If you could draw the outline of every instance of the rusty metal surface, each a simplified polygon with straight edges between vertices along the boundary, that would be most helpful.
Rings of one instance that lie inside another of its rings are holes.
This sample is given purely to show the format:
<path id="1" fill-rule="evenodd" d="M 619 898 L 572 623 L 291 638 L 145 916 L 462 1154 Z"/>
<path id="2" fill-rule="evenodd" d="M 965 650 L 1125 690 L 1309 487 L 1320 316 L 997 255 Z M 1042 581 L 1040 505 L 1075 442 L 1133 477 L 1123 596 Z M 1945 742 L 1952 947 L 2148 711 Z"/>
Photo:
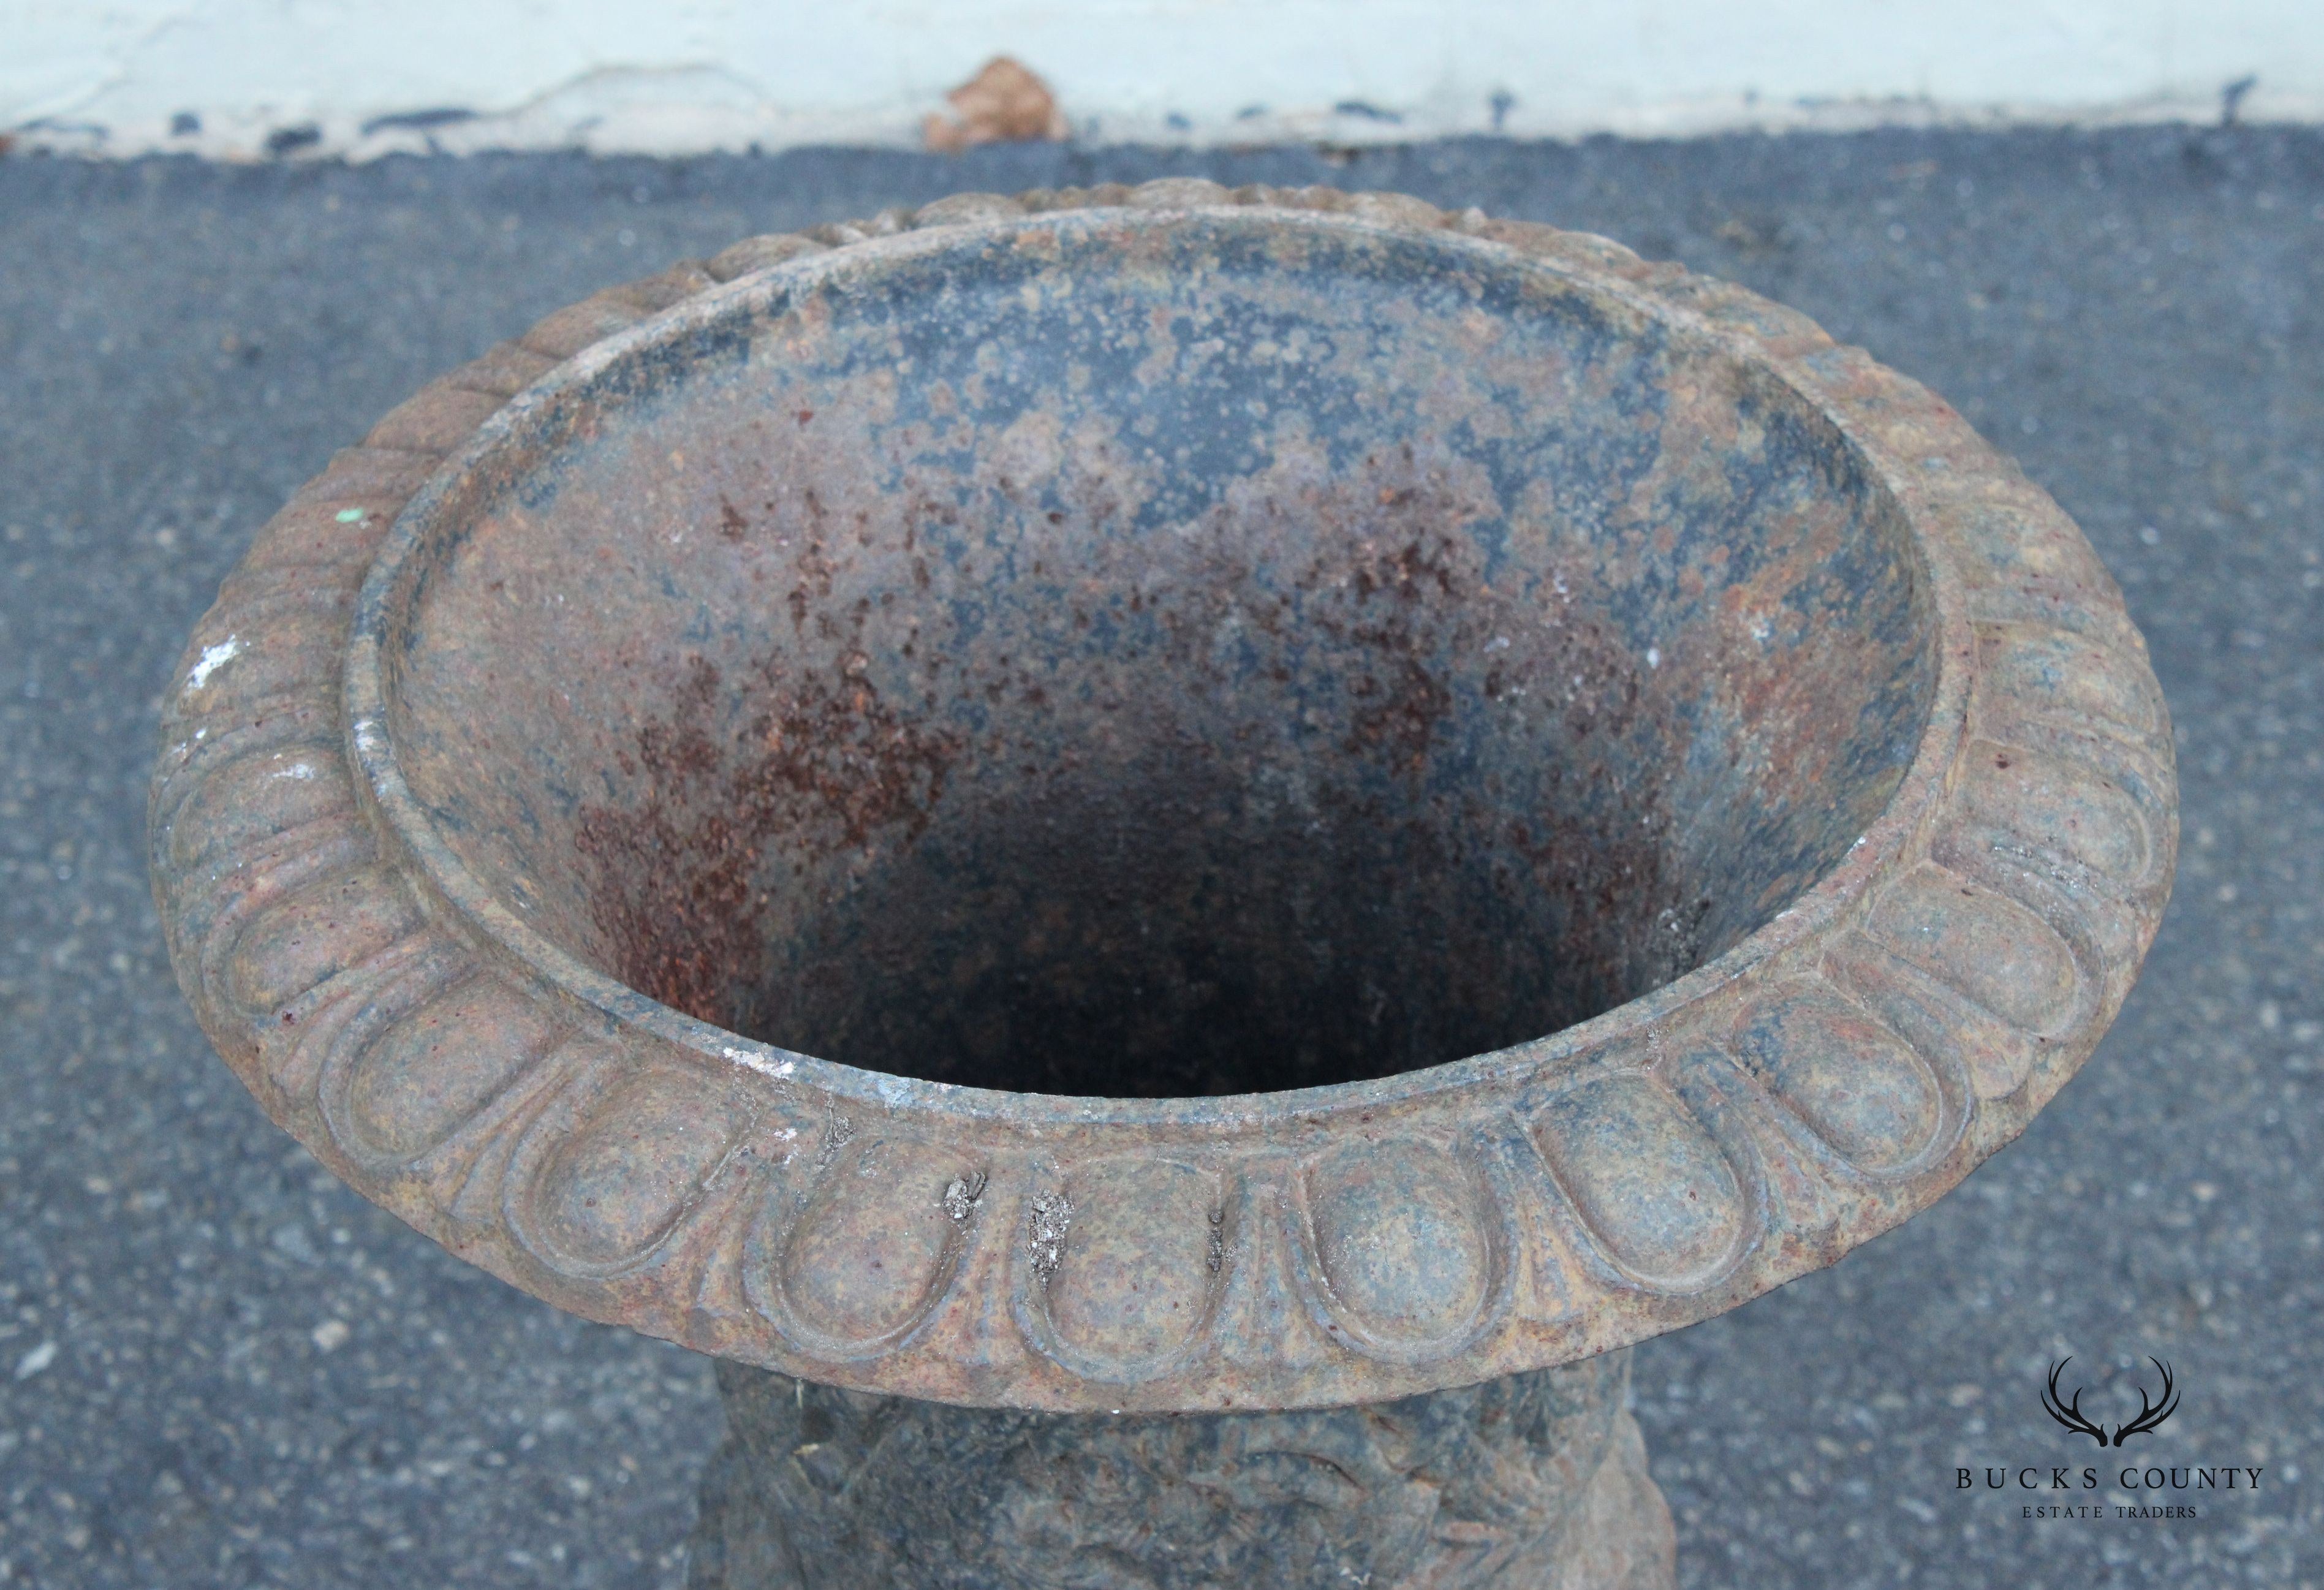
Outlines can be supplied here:
<path id="1" fill-rule="evenodd" d="M 764 239 L 572 308 L 401 408 L 270 524 L 188 649 L 152 797 L 156 883 L 181 977 L 218 1047 L 276 1117 L 356 1186 L 472 1260 L 566 1307 L 823 1382 L 950 1401 L 1059 1410 L 1290 1408 L 1391 1398 L 1582 1357 L 1731 1307 L 1908 1216 L 2019 1130 L 2087 1054 L 2125 994 L 2169 888 L 2175 810 L 2164 711 L 2113 587 L 2070 522 L 1939 401 L 1784 310 L 1592 239 L 1378 197 L 1171 184 L 1010 200 L 973 195 L 811 237 Z"/>
<path id="2" fill-rule="evenodd" d="M 1575 1364 L 1393 1402 L 1350 1409 L 1197 1416 L 1098 1416 L 960 1408 L 827 1388 L 729 1363 L 718 1366 L 729 1435 L 711 1465 L 690 1551 L 689 1590 L 981 1590 L 1001 1585 L 1030 1590 L 1212 1590 L 1213 1586 L 1397 1585 L 1436 1590 L 1674 1590 L 1675 1539 L 1668 1511 L 1646 1474 L 1643 1444 L 1624 1402 L 1629 1355 L 1615 1352 Z"/>

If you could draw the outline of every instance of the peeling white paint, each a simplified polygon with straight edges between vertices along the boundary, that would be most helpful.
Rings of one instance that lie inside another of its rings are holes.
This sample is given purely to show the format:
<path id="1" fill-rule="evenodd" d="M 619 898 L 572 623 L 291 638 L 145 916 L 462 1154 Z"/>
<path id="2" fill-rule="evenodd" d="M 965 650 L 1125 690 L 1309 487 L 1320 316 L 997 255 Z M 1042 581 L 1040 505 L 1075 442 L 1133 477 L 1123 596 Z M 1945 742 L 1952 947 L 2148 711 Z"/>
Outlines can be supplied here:
<path id="1" fill-rule="evenodd" d="M 2309 0 L 2053 0 L 2035 7 L 2007 0 L 1789 0 L 1780 7 L 1702 0 L 1122 0 L 1066 7 L 1029 0 L 829 0 L 816 5 L 726 0 L 579 0 L 547 8 L 535 0 L 108 0 L 101 5 L 0 0 L 0 128 L 32 144 L 109 155 L 172 149 L 230 159 L 416 151 L 559 147 L 660 154 L 823 143 L 909 144 L 943 95 L 997 52 L 1013 54 L 1051 84 L 1079 142 L 1209 144 L 1297 139 L 1359 144 L 1466 133 L 1676 134 L 1738 127 L 1848 126 L 1900 121 L 2218 119 L 2227 85 L 2255 79 L 2236 106 L 2246 119 L 2316 119 L 2324 109 L 2324 8 Z"/>
<path id="2" fill-rule="evenodd" d="M 733 1045 L 724 1045 L 719 1051 L 725 1058 L 778 1080 L 788 1079 L 796 1072 L 796 1059 L 787 1058 L 770 1062 L 762 1051 Z"/>
<path id="3" fill-rule="evenodd" d="M 206 685 L 212 674 L 239 655 L 242 649 L 237 636 L 230 633 L 226 640 L 205 648 L 188 677 L 186 688 L 189 691 L 198 690 Z"/>

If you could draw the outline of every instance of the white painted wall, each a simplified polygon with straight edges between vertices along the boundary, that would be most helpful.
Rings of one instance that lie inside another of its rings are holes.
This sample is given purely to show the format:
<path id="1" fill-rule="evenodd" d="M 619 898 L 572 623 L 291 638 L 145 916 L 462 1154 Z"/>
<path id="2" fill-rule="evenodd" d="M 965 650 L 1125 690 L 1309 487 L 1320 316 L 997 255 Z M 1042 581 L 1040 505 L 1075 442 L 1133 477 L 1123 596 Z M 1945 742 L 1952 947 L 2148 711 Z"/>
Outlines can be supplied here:
<path id="1" fill-rule="evenodd" d="M 1051 83 L 1081 140 L 1213 143 L 1305 138 L 1361 142 L 1462 132 L 1668 134 L 1739 126 L 1850 125 L 1882 120 L 2218 119 L 2227 84 L 2255 77 L 2238 110 L 2247 121 L 2324 117 L 2324 0 L 0 0 L 0 129 L 21 142 L 103 154 L 174 147 L 234 158 L 263 154 L 271 134 L 312 125 L 309 153 L 381 153 L 395 148 L 566 147 L 669 153 L 815 142 L 914 143 L 921 117 L 993 53 L 1013 53 Z M 430 111 L 473 112 L 472 119 L 422 129 L 378 120 Z"/>

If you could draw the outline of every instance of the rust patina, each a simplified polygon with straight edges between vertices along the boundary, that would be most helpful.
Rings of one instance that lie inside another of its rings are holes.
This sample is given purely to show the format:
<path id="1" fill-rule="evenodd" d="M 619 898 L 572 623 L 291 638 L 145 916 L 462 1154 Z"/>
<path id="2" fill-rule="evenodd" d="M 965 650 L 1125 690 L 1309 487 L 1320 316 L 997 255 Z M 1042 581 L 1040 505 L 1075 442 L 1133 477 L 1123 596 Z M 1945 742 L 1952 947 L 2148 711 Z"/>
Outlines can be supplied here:
<path id="1" fill-rule="evenodd" d="M 2165 709 L 2116 590 L 2070 521 L 1940 400 L 1783 308 L 1593 238 L 1399 198 L 1171 183 L 944 202 L 736 248 L 569 308 L 400 407 L 269 523 L 195 635 L 168 702 L 152 818 L 155 879 L 178 971 L 211 1038 L 273 1116 L 351 1184 L 469 1260 L 562 1307 L 822 1386 L 986 1409 L 1161 1414 L 1372 1404 L 1574 1363 L 1736 1306 L 1905 1219 L 2019 1132 L 2088 1055 L 2127 992 L 2170 886 L 2176 809 Z"/>

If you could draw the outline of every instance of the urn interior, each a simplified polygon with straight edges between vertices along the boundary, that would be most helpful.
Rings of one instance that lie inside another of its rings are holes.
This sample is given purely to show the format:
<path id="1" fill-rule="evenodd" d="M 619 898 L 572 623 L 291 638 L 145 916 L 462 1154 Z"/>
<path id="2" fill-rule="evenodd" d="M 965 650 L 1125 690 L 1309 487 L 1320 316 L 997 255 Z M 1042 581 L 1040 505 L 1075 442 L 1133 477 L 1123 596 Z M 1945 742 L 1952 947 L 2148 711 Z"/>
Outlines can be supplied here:
<path id="1" fill-rule="evenodd" d="M 1429 1066 L 1545 1035 L 1646 993 L 1737 945 L 1839 862 L 1891 796 L 1927 721 L 1938 666 L 1929 582 L 1898 512 L 1847 439 L 1793 392 L 1720 344 L 1550 270 L 1452 236 L 1194 216 L 1078 215 L 904 237 L 750 278 L 602 347 L 487 427 L 445 509 L 397 570 L 381 653 L 385 725 L 407 786 L 456 863 L 544 939 L 655 1000 L 779 1047 L 882 1072 L 1020 1091 L 1132 1097 L 1244 1093 L 1342 1082 Z"/>

